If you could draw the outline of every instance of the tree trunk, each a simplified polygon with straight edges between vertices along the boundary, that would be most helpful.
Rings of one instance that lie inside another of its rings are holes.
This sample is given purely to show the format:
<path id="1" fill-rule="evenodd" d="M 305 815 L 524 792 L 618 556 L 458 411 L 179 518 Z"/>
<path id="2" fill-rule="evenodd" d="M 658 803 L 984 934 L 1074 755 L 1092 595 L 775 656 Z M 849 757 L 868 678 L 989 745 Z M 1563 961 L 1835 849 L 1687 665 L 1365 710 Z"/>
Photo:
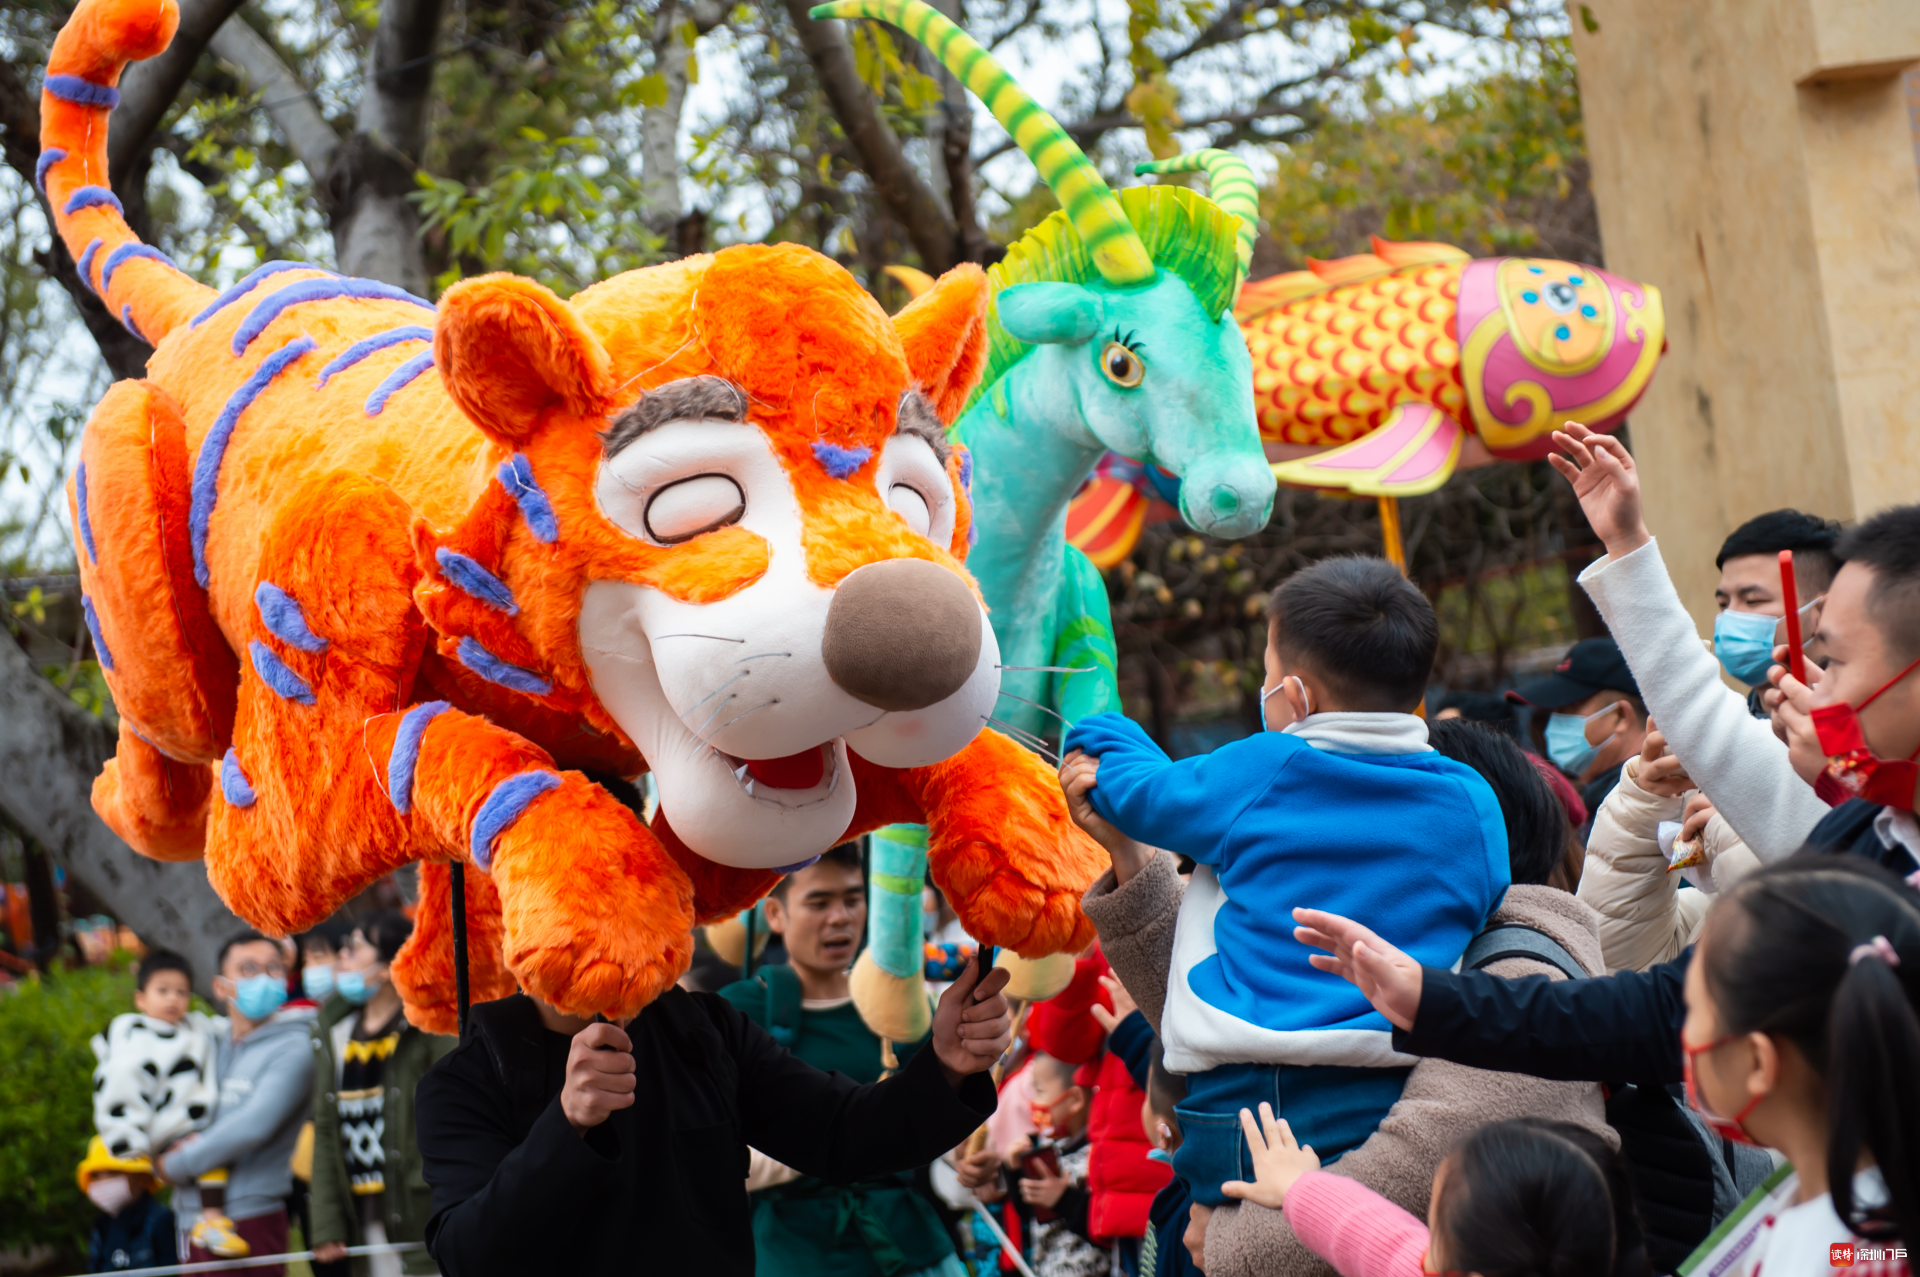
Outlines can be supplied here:
<path id="1" fill-rule="evenodd" d="M 888 213 L 906 232 L 928 273 L 939 275 L 961 259 L 954 225 L 934 191 L 909 160 L 899 138 L 882 116 L 875 98 L 857 71 L 851 44 L 840 21 L 816 21 L 809 16 L 810 0 L 783 0 L 838 123 L 859 156 L 862 167 Z"/>
<path id="2" fill-rule="evenodd" d="M 281 59 L 271 45 L 240 17 L 234 16 L 214 35 L 209 46 L 217 56 L 239 69 L 264 102 L 263 108 L 276 128 L 317 184 L 324 180 L 341 139 L 320 112 L 310 91 Z"/>
<path id="3" fill-rule="evenodd" d="M 417 211 L 407 197 L 416 189 L 414 177 L 425 149 L 434 62 L 432 48 L 441 22 L 442 0 L 382 0 L 354 135 L 334 150 L 325 178 L 338 267 L 344 274 L 376 279 L 424 296 L 429 285 Z"/>
<path id="4" fill-rule="evenodd" d="M 922 48 L 923 64 L 942 86 L 942 99 L 927 134 L 934 149 L 929 161 L 941 167 L 940 193 L 949 208 L 957 239 L 956 248 L 959 259 L 990 265 L 1005 253 L 991 241 L 980 225 L 975 196 L 972 152 L 973 110 L 971 98 L 965 87 L 930 51 Z M 959 0 L 930 0 L 934 7 L 957 24 L 965 26 Z"/>
<path id="5" fill-rule="evenodd" d="M 247 927 L 226 908 L 209 884 L 202 863 L 163 863 L 138 855 L 108 829 L 90 807 L 91 782 L 114 751 L 115 732 L 104 722 L 91 717 L 42 679 L 12 640 L 0 635 L 0 807 L 26 837 L 44 849 L 150 945 L 177 950 L 189 958 L 204 994 L 222 941 Z"/>
<path id="6" fill-rule="evenodd" d="M 664 0 L 654 18 L 652 43 L 654 73 L 663 80 L 664 98 L 659 104 L 642 108 L 641 169 L 642 219 L 650 230 L 666 239 L 666 251 L 682 257 L 702 250 L 691 246 L 704 238 L 704 218 L 690 227 L 681 197 L 677 142 L 690 76 L 693 49 L 682 28 L 690 21 L 696 38 L 719 26 L 725 14 L 716 0 Z"/>

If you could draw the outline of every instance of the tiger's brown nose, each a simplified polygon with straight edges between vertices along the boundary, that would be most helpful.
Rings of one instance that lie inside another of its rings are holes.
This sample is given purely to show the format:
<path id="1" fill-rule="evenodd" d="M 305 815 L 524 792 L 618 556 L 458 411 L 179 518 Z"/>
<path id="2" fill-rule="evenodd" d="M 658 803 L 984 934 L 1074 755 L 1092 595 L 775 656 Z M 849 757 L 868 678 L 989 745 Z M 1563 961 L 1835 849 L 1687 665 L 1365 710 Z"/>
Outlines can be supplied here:
<path id="1" fill-rule="evenodd" d="M 915 711 L 942 701 L 964 686 L 977 665 L 982 643 L 980 607 L 962 578 L 934 563 L 918 559 L 892 559 L 861 566 L 842 580 L 829 607 L 822 650 L 828 673 L 839 687 L 863 702 L 888 711 Z"/>

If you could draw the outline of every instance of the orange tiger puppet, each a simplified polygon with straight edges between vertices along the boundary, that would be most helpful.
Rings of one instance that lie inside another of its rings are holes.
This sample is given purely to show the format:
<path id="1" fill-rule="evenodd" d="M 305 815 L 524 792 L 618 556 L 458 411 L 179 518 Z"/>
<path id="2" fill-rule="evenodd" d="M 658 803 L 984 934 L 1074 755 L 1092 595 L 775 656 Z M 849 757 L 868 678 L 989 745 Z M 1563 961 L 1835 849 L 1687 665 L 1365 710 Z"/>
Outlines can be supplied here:
<path id="1" fill-rule="evenodd" d="M 105 140 L 123 66 L 164 50 L 178 22 L 175 0 L 81 0 L 54 46 L 42 97 L 41 185 L 84 278 L 128 328 L 155 346 L 145 379 L 117 382 L 93 411 L 69 488 L 86 617 L 120 715 L 118 753 L 95 783 L 95 809 L 135 849 L 161 859 L 206 858 L 210 880 L 236 913 L 275 935 L 311 926 L 382 874 L 421 861 L 420 926 L 394 968 L 414 1022 L 445 1032 L 453 1025 L 449 864 L 464 863 L 475 998 L 524 990 L 572 1014 L 631 1015 L 687 969 L 695 924 L 731 916 L 827 847 L 885 823 L 926 823 L 932 872 L 975 937 L 1031 956 L 1083 947 L 1092 937 L 1077 900 L 1105 859 L 1072 824 L 1050 769 L 985 724 L 999 692 L 999 656 L 963 558 L 969 533 L 968 456 L 944 438 L 984 359 L 987 281 L 966 265 L 891 320 L 837 263 L 797 245 L 744 246 L 614 277 L 566 301 L 527 279 L 497 274 L 456 283 L 435 305 L 391 286 L 294 263 L 270 262 L 219 295 L 134 238 L 107 184 Z M 629 779 L 651 770 L 660 802 L 651 829 L 596 776 Z"/>

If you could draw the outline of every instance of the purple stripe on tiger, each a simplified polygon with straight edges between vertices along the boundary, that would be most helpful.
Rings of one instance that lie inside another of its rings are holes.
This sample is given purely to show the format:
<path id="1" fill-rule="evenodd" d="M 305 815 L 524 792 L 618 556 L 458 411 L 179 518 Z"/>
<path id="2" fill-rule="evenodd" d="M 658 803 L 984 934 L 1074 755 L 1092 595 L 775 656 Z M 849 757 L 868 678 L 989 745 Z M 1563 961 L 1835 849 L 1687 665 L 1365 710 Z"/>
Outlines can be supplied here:
<path id="1" fill-rule="evenodd" d="M 120 321 L 125 329 L 137 339 L 151 346 L 153 342 L 146 338 L 132 318 L 130 304 L 123 304 L 120 313 Z"/>
<path id="2" fill-rule="evenodd" d="M 563 785 L 562 777 L 551 771 L 538 770 L 519 773 L 500 782 L 487 797 L 475 817 L 470 837 L 470 851 L 474 864 L 483 871 L 490 871 L 494 840 L 516 821 L 537 797 Z"/>
<path id="3" fill-rule="evenodd" d="M 72 215 L 87 208 L 96 207 L 109 207 L 124 217 L 124 210 L 120 200 L 108 188 L 89 185 L 77 188 L 67 200 L 62 210 L 65 215 Z"/>
<path id="4" fill-rule="evenodd" d="M 317 388 L 323 388 L 333 375 L 355 365 L 380 350 L 409 341 L 433 339 L 433 329 L 421 326 L 406 326 L 383 332 L 356 342 L 322 369 L 317 382 Z"/>
<path id="5" fill-rule="evenodd" d="M 75 493 L 78 527 L 89 562 L 98 563 L 98 556 L 90 519 L 87 471 L 85 463 L 81 462 L 76 468 L 75 481 Z"/>
<path id="6" fill-rule="evenodd" d="M 369 416 L 379 415 L 384 409 L 389 398 L 434 366 L 434 353 L 428 350 L 407 360 L 384 379 L 365 402 L 365 413 Z"/>
<path id="7" fill-rule="evenodd" d="M 220 772 L 220 780 L 223 797 L 232 806 L 239 808 L 249 808 L 256 802 L 256 794 L 238 760 L 234 750 L 230 748 L 223 757 Z"/>
<path id="8" fill-rule="evenodd" d="M 328 277 L 336 277 L 335 273 L 306 263 L 282 261 L 273 261 L 262 265 L 222 293 L 211 303 L 191 320 L 189 326 L 194 328 L 249 292 L 263 280 L 275 274 L 292 270 L 320 271 Z"/>
<path id="9" fill-rule="evenodd" d="M 305 303 L 340 299 L 401 301 L 432 311 L 432 304 L 397 287 L 372 280 L 341 278 L 327 278 L 300 281 L 279 289 L 260 300 L 235 332 L 231 351 L 237 356 L 289 307 Z"/>
<path id="10" fill-rule="evenodd" d="M 164 253 L 152 246 L 137 242 L 128 242 L 119 245 L 110 253 L 102 266 L 100 287 L 102 294 L 110 289 L 112 276 L 118 267 L 128 261 L 137 258 L 150 259 L 177 270 L 177 265 Z"/>
<path id="11" fill-rule="evenodd" d="M 206 552 L 209 523 L 217 497 L 217 482 L 225 450 L 240 416 L 277 376 L 305 354 L 316 348 L 311 337 L 302 336 L 291 341 L 267 357 L 241 387 L 231 396 L 202 443 L 196 459 L 191 484 L 189 529 L 196 581 L 205 589 L 210 581 Z"/>
<path id="12" fill-rule="evenodd" d="M 47 173 L 53 165 L 68 157 L 69 152 L 62 148 L 52 147 L 42 151 L 36 162 L 35 185 L 42 195 L 46 194 L 45 184 Z"/>
<path id="13" fill-rule="evenodd" d="M 43 89 L 54 97 L 73 104 L 112 110 L 120 104 L 120 95 L 116 88 L 95 83 L 78 76 L 60 74 L 47 76 L 43 83 Z"/>
<path id="14" fill-rule="evenodd" d="M 106 671 L 112 672 L 115 667 L 114 660 L 103 638 L 97 612 L 90 597 L 84 594 L 81 600 L 85 622 L 101 664 Z"/>
<path id="15" fill-rule="evenodd" d="M 388 765 L 388 794 L 390 801 L 400 815 L 410 814 L 412 791 L 422 737 L 433 720 L 452 707 L 445 701 L 433 701 L 414 706 L 403 717 L 397 729 Z"/>
<path id="16" fill-rule="evenodd" d="M 95 285 L 92 273 L 92 265 L 97 254 L 104 244 L 103 239 L 96 237 L 87 246 L 77 264 L 81 280 L 91 292 L 98 296 L 100 291 Z"/>

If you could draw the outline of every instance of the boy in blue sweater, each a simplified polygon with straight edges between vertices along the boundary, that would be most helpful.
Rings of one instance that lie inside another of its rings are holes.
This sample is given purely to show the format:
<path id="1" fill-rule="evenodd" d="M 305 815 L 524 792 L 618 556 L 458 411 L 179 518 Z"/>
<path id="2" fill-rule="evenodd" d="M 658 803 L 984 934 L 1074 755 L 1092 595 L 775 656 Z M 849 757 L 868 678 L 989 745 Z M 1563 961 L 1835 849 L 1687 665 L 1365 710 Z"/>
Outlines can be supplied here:
<path id="1" fill-rule="evenodd" d="M 1103 844 L 1142 843 L 1187 855 L 1197 863 L 1179 915 L 1161 1029 L 1167 1068 L 1188 1076 L 1175 1169 L 1203 1206 L 1223 1203 L 1221 1183 L 1251 1176 L 1237 1113 L 1266 1101 L 1327 1161 L 1365 1140 L 1397 1099 L 1414 1060 L 1392 1050 L 1391 1027 L 1351 985 L 1310 965 L 1308 948 L 1293 938 L 1291 908 L 1306 905 L 1356 917 L 1428 966 L 1451 967 L 1500 902 L 1510 879 L 1504 823 L 1493 792 L 1476 771 L 1433 752 L 1417 709 L 1437 649 L 1437 621 L 1425 597 L 1385 560 L 1348 557 L 1323 561 L 1288 578 L 1271 598 L 1261 714 L 1266 731 L 1203 756 L 1172 762 L 1132 720 L 1111 712 L 1085 718 L 1068 734 L 1061 778 L 1076 819 Z"/>

